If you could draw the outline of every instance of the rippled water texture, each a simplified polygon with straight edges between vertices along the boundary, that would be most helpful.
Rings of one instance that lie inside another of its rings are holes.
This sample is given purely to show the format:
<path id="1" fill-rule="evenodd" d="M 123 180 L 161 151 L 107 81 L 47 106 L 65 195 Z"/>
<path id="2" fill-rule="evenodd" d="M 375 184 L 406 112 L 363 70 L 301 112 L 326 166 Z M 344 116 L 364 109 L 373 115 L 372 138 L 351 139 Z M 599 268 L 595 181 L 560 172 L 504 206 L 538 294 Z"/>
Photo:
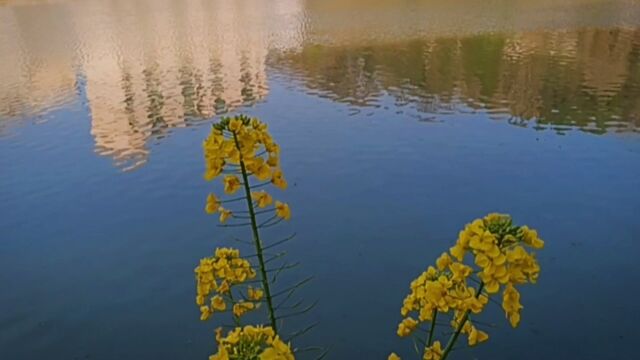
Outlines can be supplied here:
<path id="1" fill-rule="evenodd" d="M 461 352 L 456 358 L 509 359 L 635 359 L 640 245 L 640 2 L 595 0 L 415 0 L 270 0 L 98 0 L 76 1 L 0 0 L 0 287 L 0 359 L 205 359 L 213 350 L 213 324 L 198 322 L 192 271 L 199 258 L 243 232 L 221 231 L 201 209 L 210 185 L 202 180 L 201 142 L 216 117 L 243 111 L 267 121 L 283 150 L 283 165 L 292 186 L 286 193 L 295 217 L 283 232 L 297 231 L 299 240 L 289 250 L 316 279 L 305 296 L 320 299 L 318 309 L 304 321 L 320 321 L 320 327 L 300 343 L 329 346 L 331 359 L 383 359 L 392 349 L 410 358 L 412 345 L 395 337 L 400 306 L 410 281 L 449 246 L 465 223 L 492 210 L 512 213 L 518 221 L 539 229 L 548 246 L 539 256 L 543 271 L 539 284 L 523 291 L 523 325 L 513 331 L 496 310 L 489 344 Z"/>

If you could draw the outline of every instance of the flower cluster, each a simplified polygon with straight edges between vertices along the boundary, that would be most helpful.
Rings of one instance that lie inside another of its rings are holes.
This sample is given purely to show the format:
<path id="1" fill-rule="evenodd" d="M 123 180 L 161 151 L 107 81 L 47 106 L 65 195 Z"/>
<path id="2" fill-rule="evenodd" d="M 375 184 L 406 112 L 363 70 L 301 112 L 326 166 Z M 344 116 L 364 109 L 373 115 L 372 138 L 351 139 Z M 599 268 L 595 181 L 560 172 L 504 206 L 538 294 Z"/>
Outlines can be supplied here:
<path id="1" fill-rule="evenodd" d="M 228 333 L 226 337 L 222 337 L 222 328 L 217 329 L 216 339 L 218 346 L 218 350 L 216 354 L 210 356 L 208 360 L 252 359 L 250 360 L 293 360 L 295 358 L 289 344 L 282 341 L 275 333 L 271 327 L 249 326 L 238 327 Z"/>
<path id="2" fill-rule="evenodd" d="M 521 303 L 517 285 L 536 282 L 540 269 L 534 254 L 527 251 L 527 248 L 540 249 L 544 246 L 536 231 L 524 226 L 514 226 L 509 215 L 490 214 L 469 224 L 460 233 L 455 245 L 436 260 L 436 266 L 431 266 L 410 284 L 410 294 L 405 298 L 401 310 L 403 318 L 398 327 L 397 334 L 402 337 L 409 336 L 424 322 L 431 322 L 431 328 L 428 340 L 425 344 L 423 359 L 436 360 L 446 357 L 447 349 L 442 349 L 440 341 L 432 341 L 436 316 L 440 313 L 452 313 L 451 326 L 455 334 L 466 334 L 469 347 L 488 340 L 488 334 L 477 328 L 470 316 L 482 312 L 489 300 L 489 296 L 503 290 L 502 307 L 511 325 L 516 328 L 520 320 Z M 474 267 L 464 263 L 467 253 L 472 254 Z M 392 354 L 388 359 L 399 359 L 396 354 Z M 469 281 L 480 284 L 476 286 Z"/>
<path id="3" fill-rule="evenodd" d="M 498 293 L 503 286 L 503 308 L 512 326 L 516 327 L 520 320 L 520 311 L 522 306 L 519 302 L 519 293 L 515 287 L 517 285 L 536 282 L 539 276 L 540 268 L 534 254 L 529 252 L 524 248 L 543 249 L 544 241 L 538 237 L 537 232 L 525 226 L 518 227 L 513 225 L 510 216 L 499 214 L 491 214 L 482 219 L 478 219 L 469 224 L 462 230 L 456 243 L 449 251 L 457 260 L 462 261 L 467 253 L 472 253 L 474 257 L 474 263 L 481 269 L 477 274 L 484 286 L 484 290 L 489 294 Z"/>
<path id="4" fill-rule="evenodd" d="M 201 259 L 199 265 L 195 269 L 197 284 L 196 302 L 201 312 L 201 320 L 206 320 L 215 312 L 224 312 L 232 305 L 233 314 L 238 317 L 257 307 L 262 297 L 262 290 L 248 287 L 247 300 L 234 301 L 231 292 L 233 286 L 243 283 L 256 277 L 256 273 L 249 262 L 245 259 L 241 258 L 239 250 L 228 248 L 217 248 L 213 257 Z M 207 299 L 213 294 L 210 299 L 207 305 Z"/>
<path id="5" fill-rule="evenodd" d="M 447 253 L 443 253 L 436 261 L 436 267 L 431 266 L 410 284 L 411 293 L 404 300 L 401 313 L 404 318 L 399 325 L 397 334 L 402 337 L 411 335 L 420 322 L 432 321 L 437 313 L 446 313 L 450 311 L 457 313 L 471 312 L 475 314 L 480 313 L 488 302 L 488 298 L 484 296 L 476 296 L 476 289 L 467 283 L 468 278 L 472 275 L 473 269 L 465 264 L 454 261 Z M 487 339 L 486 333 L 479 331 L 468 320 L 462 333 L 469 334 L 468 343 L 472 346 Z M 413 312 L 417 313 L 418 321 L 407 315 Z"/>
<path id="6" fill-rule="evenodd" d="M 247 183 L 252 176 L 264 185 L 270 183 L 282 190 L 286 189 L 288 185 L 283 173 L 279 166 L 279 147 L 274 141 L 268 130 L 267 125 L 256 118 L 251 118 L 241 115 L 230 118 L 224 118 L 218 123 L 213 126 L 209 135 L 203 143 L 204 156 L 206 167 L 204 177 L 208 182 L 222 175 L 224 193 L 230 195 L 235 193 L 243 187 L 251 188 Z M 233 211 L 222 206 L 223 202 L 212 192 L 207 198 L 205 209 L 208 214 L 219 213 L 219 222 L 224 223 L 235 216 Z M 264 190 L 251 192 L 251 197 L 257 207 L 265 209 L 274 203 L 273 197 Z M 288 205 L 276 200 L 273 209 L 277 217 L 286 220 L 290 219 L 291 213 Z"/>

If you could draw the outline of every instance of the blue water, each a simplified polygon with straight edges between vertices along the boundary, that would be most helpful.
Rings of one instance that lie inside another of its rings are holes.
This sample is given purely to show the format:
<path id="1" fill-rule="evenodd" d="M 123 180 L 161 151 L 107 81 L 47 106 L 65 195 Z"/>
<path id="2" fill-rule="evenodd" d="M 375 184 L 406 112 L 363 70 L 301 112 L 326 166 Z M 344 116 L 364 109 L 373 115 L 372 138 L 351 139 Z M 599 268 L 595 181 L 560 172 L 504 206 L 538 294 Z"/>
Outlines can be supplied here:
<path id="1" fill-rule="evenodd" d="M 414 355 L 411 341 L 395 336 L 400 307 L 410 282 L 455 241 L 458 232 L 467 222 L 494 211 L 512 214 L 516 222 L 536 228 L 547 244 L 538 256 L 542 270 L 539 283 L 522 289 L 523 316 L 520 327 L 512 330 L 498 306 L 491 305 L 482 319 L 492 324 L 489 343 L 455 351 L 454 359 L 635 359 L 640 275 L 636 257 L 640 252 L 640 138 L 636 130 L 638 115 L 638 55 L 640 34 L 637 29 L 624 33 L 632 47 L 622 61 L 629 70 L 624 81 L 605 87 L 592 100 L 604 104 L 588 108 L 588 100 L 573 102 L 588 86 L 581 82 L 573 95 L 558 90 L 551 74 L 549 100 L 560 109 L 566 104 L 583 108 L 613 121 L 555 121 L 526 116 L 514 122 L 515 104 L 491 92 L 491 56 L 480 48 L 471 54 L 484 61 L 477 78 L 485 81 L 477 99 L 470 98 L 472 80 L 465 82 L 445 71 L 442 78 L 455 84 L 449 89 L 433 89 L 429 76 L 423 88 L 414 75 L 389 71 L 389 62 L 373 56 L 388 51 L 371 45 L 306 45 L 292 53 L 278 51 L 267 55 L 264 84 L 253 87 L 260 95 L 229 106 L 229 113 L 243 112 L 265 120 L 282 149 L 282 165 L 291 187 L 280 197 L 292 206 L 292 221 L 265 234 L 272 240 L 295 231 L 297 240 L 287 245 L 290 259 L 303 262 L 291 279 L 313 274 L 315 280 L 302 291 L 305 299 L 320 301 L 311 314 L 284 324 L 292 331 L 302 324 L 318 322 L 319 326 L 295 344 L 328 347 L 330 359 L 383 359 L 393 350 L 407 359 Z M 192 268 L 217 246 L 245 246 L 234 242 L 232 236 L 248 236 L 247 229 L 222 229 L 202 209 L 212 185 L 204 181 L 201 144 L 217 116 L 184 115 L 186 126 L 148 126 L 143 150 L 110 152 L 96 144 L 96 100 L 107 102 L 111 89 L 92 99 L 90 72 L 80 67 L 74 71 L 73 91 L 66 101 L 2 118 L 0 130 L 0 342 L 0 359 L 205 359 L 216 350 L 213 333 L 218 321 L 199 322 Z M 341 64 L 345 56 L 361 60 L 347 70 L 364 69 L 359 75 L 335 77 L 316 62 Z M 408 52 L 399 51 L 397 61 L 418 72 Z M 567 61 L 578 75 L 586 72 L 577 55 Z M 564 58 L 543 58 L 551 68 L 565 66 Z M 318 50 L 312 63 L 298 59 L 300 53 Z M 176 91 L 164 95 L 165 104 L 186 94 Z M 557 113 L 544 101 L 540 113 Z M 410 96 L 393 95 L 397 88 L 408 90 Z M 461 35 L 462 42 L 481 40 Z M 411 49 L 404 41 L 398 48 Z M 134 153 L 134 166 L 127 154 Z"/>

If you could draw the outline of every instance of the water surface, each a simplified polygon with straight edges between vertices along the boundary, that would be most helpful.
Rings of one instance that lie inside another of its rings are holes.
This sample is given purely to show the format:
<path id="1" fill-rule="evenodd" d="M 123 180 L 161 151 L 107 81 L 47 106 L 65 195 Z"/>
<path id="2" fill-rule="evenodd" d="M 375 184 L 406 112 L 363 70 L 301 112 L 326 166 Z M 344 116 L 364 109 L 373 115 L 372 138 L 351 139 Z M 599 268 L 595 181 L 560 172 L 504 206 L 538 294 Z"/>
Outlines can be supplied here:
<path id="1" fill-rule="evenodd" d="M 538 285 L 523 290 L 523 320 L 517 331 L 510 328 L 497 308 L 487 317 L 498 326 L 489 330 L 491 342 L 471 350 L 461 350 L 457 358 L 506 359 L 634 359 L 639 273 L 637 265 L 640 231 L 640 2 L 632 1 L 569 0 L 565 1 L 350 1 L 246 0 L 24 1 L 0 0 L 0 282 L 4 289 L 0 296 L 0 359 L 139 359 L 204 359 L 214 351 L 213 332 L 217 322 L 199 323 L 192 271 L 198 259 L 219 245 L 229 246 L 242 231 L 222 231 L 202 209 L 211 185 L 204 182 L 200 143 L 218 116 L 242 111 L 266 120 L 283 150 L 283 166 L 292 187 L 283 195 L 293 208 L 293 221 L 267 235 L 274 238 L 295 231 L 299 235 L 289 254 L 304 264 L 299 275 L 312 274 L 316 277 L 304 296 L 320 300 L 317 309 L 300 322 L 320 322 L 319 328 L 298 343 L 328 346 L 331 359 L 384 358 L 391 350 L 411 358 L 411 344 L 394 336 L 400 307 L 410 281 L 451 244 L 463 224 L 490 211 L 503 211 L 539 230 L 548 245 L 539 257 L 543 271 Z"/>

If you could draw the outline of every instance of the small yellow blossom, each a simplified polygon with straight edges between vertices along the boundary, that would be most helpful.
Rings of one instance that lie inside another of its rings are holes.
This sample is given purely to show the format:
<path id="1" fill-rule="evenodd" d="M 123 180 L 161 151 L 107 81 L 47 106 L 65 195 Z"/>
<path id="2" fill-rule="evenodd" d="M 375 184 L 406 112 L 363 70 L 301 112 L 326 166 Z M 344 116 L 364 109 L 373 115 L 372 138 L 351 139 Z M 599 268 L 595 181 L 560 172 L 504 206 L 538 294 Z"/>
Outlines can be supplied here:
<path id="1" fill-rule="evenodd" d="M 503 293 L 503 299 L 502 306 L 508 319 L 510 323 L 514 328 L 518 326 L 520 319 L 520 311 L 523 307 L 520 303 L 520 294 L 512 285 L 508 285 L 505 289 Z"/>
<path id="2" fill-rule="evenodd" d="M 232 118 L 234 119 L 231 119 L 228 126 L 230 131 L 234 132 L 238 132 L 241 128 L 244 125 L 242 120 L 236 117 Z"/>
<path id="3" fill-rule="evenodd" d="M 266 191 L 262 190 L 263 191 L 252 192 L 251 197 L 252 195 L 252 199 L 256 202 L 258 207 L 260 208 L 264 208 L 268 206 L 273 203 L 273 198 Z"/>
<path id="4" fill-rule="evenodd" d="M 266 348 L 260 355 L 260 360 L 294 360 L 294 357 L 289 345 L 280 340 L 278 336 L 276 336 L 271 343 L 271 346 Z"/>
<path id="5" fill-rule="evenodd" d="M 544 246 L 544 241 L 538 237 L 537 231 L 535 230 L 529 229 L 527 226 L 523 226 L 519 229 L 522 233 L 523 242 L 527 244 L 536 249 L 542 249 Z"/>
<path id="6" fill-rule="evenodd" d="M 403 337 L 409 336 L 416 328 L 418 324 L 418 321 L 410 317 L 406 317 L 408 318 L 403 319 L 401 323 L 399 325 L 397 331 L 398 336 Z"/>
<path id="7" fill-rule="evenodd" d="M 275 203 L 276 215 L 281 218 L 285 220 L 289 220 L 291 217 L 291 212 L 289 207 L 288 204 L 280 202 L 281 201 L 276 201 Z"/>
<path id="8" fill-rule="evenodd" d="M 211 308 L 215 311 L 222 311 L 226 310 L 226 304 L 223 298 L 219 295 L 216 295 L 212 297 L 211 302 Z"/>
<path id="9" fill-rule="evenodd" d="M 388 357 L 388 359 L 386 360 L 401 360 L 401 359 L 397 354 L 393 353 L 391 353 Z"/>
<path id="10" fill-rule="evenodd" d="M 451 263 L 452 261 L 448 254 L 445 251 L 436 261 L 437 269 L 441 271 L 445 270 Z"/>
<path id="11" fill-rule="evenodd" d="M 221 330 L 217 331 L 216 340 L 218 344 L 218 352 L 210 357 L 210 360 L 228 360 L 230 353 L 236 359 L 273 360 L 296 360 L 289 344 L 283 342 L 270 327 L 254 326 L 248 325 L 242 328 L 238 327 L 228 333 L 226 337 L 222 335 Z"/>
<path id="12" fill-rule="evenodd" d="M 248 289 L 248 296 L 249 300 L 256 301 L 258 301 L 262 299 L 264 293 L 262 289 L 254 288 L 250 286 Z"/>
<path id="13" fill-rule="evenodd" d="M 441 343 L 438 341 L 434 341 L 434 342 L 431 346 L 426 348 L 423 358 L 423 360 L 440 360 L 443 354 L 443 351 L 441 347 Z"/>
<path id="14" fill-rule="evenodd" d="M 272 183 L 277 187 L 283 190 L 285 190 L 286 189 L 288 185 L 284 177 L 284 176 L 283 172 L 279 169 L 275 169 L 272 175 Z"/>
<path id="15" fill-rule="evenodd" d="M 267 160 L 267 165 L 268 165 L 273 168 L 278 166 L 279 164 L 279 160 L 278 155 L 274 153 L 270 153 Z"/>
<path id="16" fill-rule="evenodd" d="M 228 194 L 232 194 L 234 193 L 240 188 L 241 184 L 240 180 L 234 175 L 228 175 L 224 177 L 224 192 Z"/>
<path id="17" fill-rule="evenodd" d="M 255 308 L 255 304 L 251 302 L 247 302 L 241 301 L 233 305 L 233 314 L 238 317 L 242 316 L 249 311 L 254 309 Z"/>
<path id="18" fill-rule="evenodd" d="M 471 326 L 471 328 L 468 334 L 468 345 L 470 346 L 474 346 L 487 340 L 488 340 L 489 337 L 487 333 L 483 331 L 479 330 L 474 326 Z"/>
<path id="19" fill-rule="evenodd" d="M 201 306 L 200 309 L 201 315 L 200 320 L 205 321 L 203 320 L 207 320 L 210 317 L 212 313 L 211 309 L 207 306 Z"/>
<path id="20" fill-rule="evenodd" d="M 213 193 L 210 193 L 207 198 L 206 206 L 205 207 L 205 211 L 209 214 L 215 213 L 218 209 L 220 205 L 220 203 L 216 197 Z"/>
<path id="21" fill-rule="evenodd" d="M 224 208 L 223 207 L 219 207 L 218 212 L 219 210 L 220 214 L 219 220 L 221 223 L 225 223 L 228 219 L 232 217 L 232 211 Z"/>

